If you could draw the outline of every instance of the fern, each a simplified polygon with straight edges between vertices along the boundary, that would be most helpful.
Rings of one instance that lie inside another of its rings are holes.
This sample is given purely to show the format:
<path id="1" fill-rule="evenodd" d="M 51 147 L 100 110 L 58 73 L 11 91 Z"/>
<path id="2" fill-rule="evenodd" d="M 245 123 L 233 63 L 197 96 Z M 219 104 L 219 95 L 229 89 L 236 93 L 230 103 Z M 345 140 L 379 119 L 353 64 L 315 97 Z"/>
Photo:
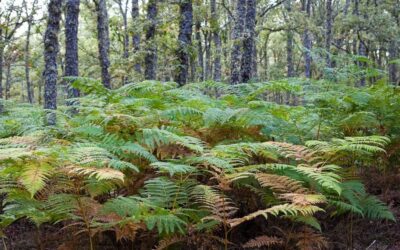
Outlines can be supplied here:
<path id="1" fill-rule="evenodd" d="M 277 237 L 264 235 L 263 236 L 259 236 L 255 238 L 250 240 L 244 244 L 243 243 L 243 248 L 254 248 L 258 249 L 262 247 L 270 247 L 276 245 L 281 245 L 283 244 L 283 240 Z"/>

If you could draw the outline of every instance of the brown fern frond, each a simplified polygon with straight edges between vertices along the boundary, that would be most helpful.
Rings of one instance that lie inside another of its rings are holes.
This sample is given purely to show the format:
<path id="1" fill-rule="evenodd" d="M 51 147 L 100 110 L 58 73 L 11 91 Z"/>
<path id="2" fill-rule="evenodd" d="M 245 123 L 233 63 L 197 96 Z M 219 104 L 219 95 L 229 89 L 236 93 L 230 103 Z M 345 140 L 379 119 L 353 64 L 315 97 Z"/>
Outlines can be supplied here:
<path id="1" fill-rule="evenodd" d="M 250 240 L 241 246 L 243 246 L 243 248 L 254 248 L 267 247 L 275 245 L 280 245 L 284 243 L 283 240 L 277 237 L 273 236 L 262 235 Z"/>
<path id="2" fill-rule="evenodd" d="M 293 193 L 306 193 L 307 189 L 303 187 L 301 182 L 296 180 L 294 180 L 286 176 L 283 176 L 272 174 L 259 173 L 255 175 L 256 180 L 257 179 L 261 186 L 270 188 L 275 191 L 277 192 L 288 193 L 288 192 Z"/>
<path id="3" fill-rule="evenodd" d="M 120 226 L 115 226 L 114 229 L 116 235 L 116 239 L 117 241 L 121 241 L 123 239 L 134 240 L 138 231 L 142 229 L 144 229 L 147 227 L 142 223 L 137 223 L 129 222 L 125 224 Z"/>
<path id="4" fill-rule="evenodd" d="M 316 151 L 311 150 L 308 148 L 304 146 L 300 145 L 294 145 L 289 143 L 279 142 L 268 142 L 268 144 L 272 145 L 277 147 L 280 154 L 286 158 L 291 158 L 297 161 L 303 161 L 309 163 L 311 163 L 319 159 L 319 158 Z"/>
<path id="5" fill-rule="evenodd" d="M 186 238 L 188 238 L 184 236 L 174 235 L 174 236 L 160 240 L 159 244 L 153 249 L 156 250 L 162 250 L 167 248 L 172 245 L 177 243 L 186 241 Z"/>
<path id="6" fill-rule="evenodd" d="M 30 136 L 16 136 L 12 137 L 4 138 L 0 139 L 0 145 L 15 145 L 22 146 L 30 148 L 34 148 L 37 146 L 41 139 L 40 137 Z"/>
<path id="7" fill-rule="evenodd" d="M 311 229 L 307 227 L 303 227 L 301 231 L 296 234 L 295 237 L 297 242 L 296 245 L 300 250 L 321 249 L 327 249 L 329 246 L 328 242 L 325 237 L 324 237 L 320 234 L 315 232 Z"/>
<path id="8" fill-rule="evenodd" d="M 266 209 L 256 211 L 247 215 L 243 217 L 239 218 L 229 219 L 229 223 L 232 228 L 237 226 L 243 223 L 254 219 L 259 216 L 263 216 L 267 219 L 269 215 L 276 216 L 281 215 L 279 214 L 294 216 L 299 214 L 305 216 L 310 216 L 320 211 L 325 211 L 318 206 L 312 205 L 301 205 L 293 204 L 285 203 L 287 204 L 276 205 Z"/>
<path id="9" fill-rule="evenodd" d="M 324 195 L 318 194 L 310 194 L 292 193 L 286 193 L 288 194 L 284 194 L 280 195 L 280 198 L 291 201 L 294 204 L 301 206 L 313 205 L 318 204 L 324 203 L 326 202 L 326 198 Z"/>
<path id="10" fill-rule="evenodd" d="M 203 207 L 210 211 L 211 215 L 204 218 L 205 219 L 210 219 L 218 221 L 223 222 L 232 217 L 237 212 L 238 208 L 236 208 L 234 203 L 228 198 L 221 194 L 216 190 L 208 186 L 198 185 L 194 192 L 194 197 L 197 202 L 203 205 Z"/>
<path id="11" fill-rule="evenodd" d="M 75 174 L 79 176 L 83 176 L 94 177 L 99 180 L 117 180 L 124 181 L 124 175 L 121 171 L 110 168 L 104 168 L 86 167 L 82 167 L 74 165 L 66 167 L 67 172 L 70 174 Z"/>

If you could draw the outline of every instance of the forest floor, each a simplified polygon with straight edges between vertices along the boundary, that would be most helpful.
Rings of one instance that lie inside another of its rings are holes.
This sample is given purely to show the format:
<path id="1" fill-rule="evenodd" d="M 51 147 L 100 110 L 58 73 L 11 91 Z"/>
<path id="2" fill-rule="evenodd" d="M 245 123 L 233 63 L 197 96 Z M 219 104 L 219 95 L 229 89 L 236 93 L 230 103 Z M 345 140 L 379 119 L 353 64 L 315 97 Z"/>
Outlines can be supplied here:
<path id="1" fill-rule="evenodd" d="M 330 244 L 330 249 L 379 250 L 400 250 L 400 207 L 400 170 L 393 171 L 385 176 L 378 172 L 370 171 L 362 174 L 364 181 L 367 185 L 369 192 L 378 196 L 380 199 L 388 204 L 396 218 L 397 222 L 375 221 L 370 221 L 349 215 L 332 218 L 320 218 L 324 235 L 328 240 Z M 20 220 L 8 228 L 6 232 L 7 237 L 0 246 L 0 250 L 32 250 L 36 249 L 45 250 L 84 250 L 89 249 L 88 237 L 84 235 L 74 235 L 70 233 L 61 225 L 52 225 L 46 224 L 42 226 L 39 233 L 35 226 L 25 220 Z M 95 249 L 104 250 L 131 249 L 150 250 L 148 242 L 139 241 L 134 243 L 126 242 L 116 242 L 112 233 L 108 234 L 103 234 L 95 239 Z M 233 247 L 230 249 L 242 249 L 239 247 Z M 6 242 L 7 248 L 3 247 Z"/>

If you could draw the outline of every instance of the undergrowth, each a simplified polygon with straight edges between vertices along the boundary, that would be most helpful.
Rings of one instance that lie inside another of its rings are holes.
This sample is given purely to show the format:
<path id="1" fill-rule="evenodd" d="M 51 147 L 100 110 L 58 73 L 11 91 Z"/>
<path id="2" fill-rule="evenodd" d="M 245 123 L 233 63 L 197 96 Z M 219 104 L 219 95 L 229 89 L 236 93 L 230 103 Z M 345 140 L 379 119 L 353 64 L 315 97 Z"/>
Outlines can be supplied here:
<path id="1" fill-rule="evenodd" d="M 132 242 L 147 241 L 149 248 L 164 249 L 169 247 L 219 249 L 274 247 L 280 249 L 324 249 L 329 247 L 329 241 L 324 235 L 324 228 L 319 219 L 325 216 L 339 217 L 345 214 L 372 220 L 396 220 L 389 208 L 375 196 L 368 194 L 358 175 L 359 171 L 378 166 L 384 172 L 398 161 L 400 101 L 399 89 L 382 84 L 362 89 L 324 82 L 304 83 L 298 79 L 230 86 L 215 82 L 193 83 L 179 89 L 175 83 L 150 81 L 129 84 L 114 90 L 105 89 L 99 82 L 89 79 L 77 79 L 74 84 L 86 96 L 70 101 L 74 106 L 61 106 L 57 112 L 57 126 L 44 126 L 46 113 L 37 107 L 5 102 L 5 113 L 0 118 L 0 189 L 3 196 L 0 218 L 0 237 L 5 237 L 3 230 L 22 218 L 28 219 L 40 230 L 44 224 L 57 224 L 65 231 L 87 239 L 90 249 L 95 249 L 98 236 L 111 232 L 117 241 Z M 232 237 L 249 228 L 259 228 L 251 237 Z"/>

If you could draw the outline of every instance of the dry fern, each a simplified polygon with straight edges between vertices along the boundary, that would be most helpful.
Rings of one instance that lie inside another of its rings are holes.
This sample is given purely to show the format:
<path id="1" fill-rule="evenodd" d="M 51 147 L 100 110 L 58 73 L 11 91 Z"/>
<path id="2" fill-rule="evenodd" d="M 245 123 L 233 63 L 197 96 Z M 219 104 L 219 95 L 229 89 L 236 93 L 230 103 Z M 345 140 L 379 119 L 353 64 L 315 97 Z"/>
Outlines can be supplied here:
<path id="1" fill-rule="evenodd" d="M 83 167 L 72 165 L 74 166 L 70 166 L 66 167 L 67 172 L 70 174 L 83 175 L 83 176 L 94 177 L 99 180 L 117 180 L 124 181 L 124 174 L 120 171 L 110 168 L 101 168 L 87 167 Z"/>
<path id="2" fill-rule="evenodd" d="M 241 246 L 243 246 L 243 248 L 252 248 L 269 247 L 275 245 L 279 245 L 283 244 L 283 240 L 277 237 L 273 236 L 262 235 L 250 240 Z"/>
<path id="3" fill-rule="evenodd" d="M 297 242 L 296 241 L 296 246 L 301 250 L 322 249 L 327 249 L 329 245 L 326 239 L 320 234 L 315 232 L 309 228 L 307 227 L 303 227 L 301 231 L 301 232 L 296 233 L 295 237 Z"/>
<path id="4" fill-rule="evenodd" d="M 259 173 L 255 175 L 256 180 L 257 179 L 261 186 L 270 188 L 275 191 L 280 192 L 287 193 L 285 192 L 306 193 L 307 189 L 303 187 L 301 182 L 299 181 L 294 180 L 286 176 L 284 176 L 276 175 L 272 174 Z"/>

